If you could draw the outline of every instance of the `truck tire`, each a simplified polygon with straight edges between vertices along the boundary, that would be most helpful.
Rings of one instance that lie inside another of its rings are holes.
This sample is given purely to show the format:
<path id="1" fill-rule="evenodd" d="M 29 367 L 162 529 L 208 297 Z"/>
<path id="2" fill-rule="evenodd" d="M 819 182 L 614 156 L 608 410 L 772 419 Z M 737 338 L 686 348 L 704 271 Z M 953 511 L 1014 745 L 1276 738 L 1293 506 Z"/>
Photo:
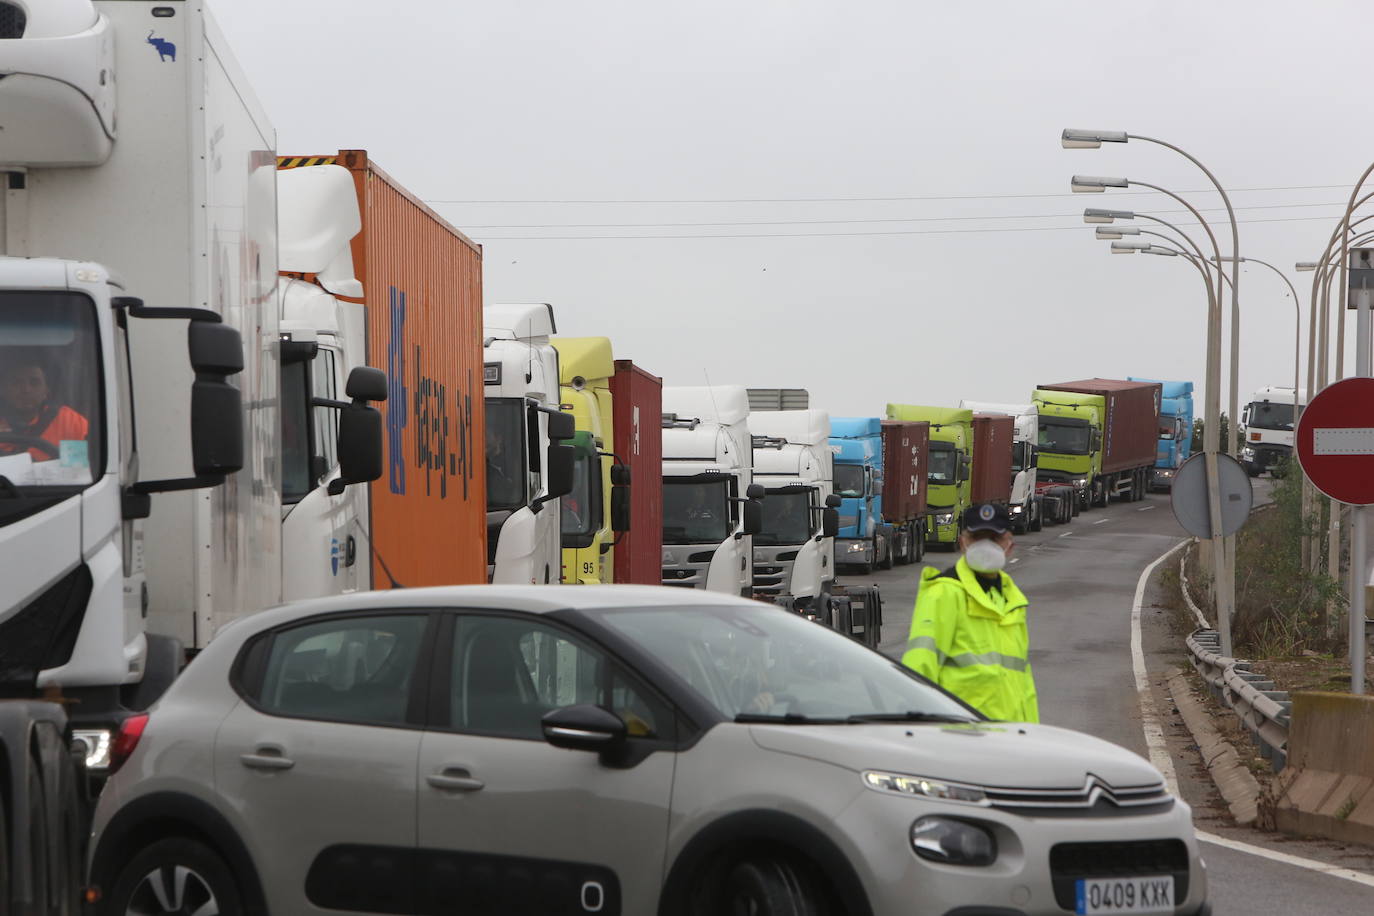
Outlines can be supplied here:
<path id="1" fill-rule="evenodd" d="M 236 914 L 242 911 L 242 896 L 228 864 L 213 850 L 199 841 L 184 837 L 173 836 L 158 841 L 139 851 L 120 871 L 111 893 L 106 895 L 98 912 L 104 916 L 129 916 L 136 913 L 165 915 L 199 912 Z M 181 868 L 185 870 L 176 884 L 168 885 L 168 878 Z M 169 908 L 163 905 L 164 901 L 173 905 Z"/>
<path id="2" fill-rule="evenodd" d="M 25 793 L 29 811 L 29 826 L 27 840 L 29 848 L 30 879 L 33 890 L 32 913 L 47 914 L 50 907 L 49 891 L 51 882 L 50 878 L 53 865 L 50 861 L 52 849 L 51 828 L 47 815 L 48 808 L 44 786 L 40 775 L 41 765 L 38 760 L 30 758 L 29 762 L 27 784 Z"/>
<path id="3" fill-rule="evenodd" d="M 895 564 L 893 554 L 895 546 L 893 540 L 878 539 L 877 543 L 884 546 L 881 557 L 878 558 L 878 568 L 885 570 L 889 570 L 893 569 Z"/>
<path id="4" fill-rule="evenodd" d="M 1038 532 L 1042 530 L 1044 525 L 1044 506 L 1043 499 L 1037 497 L 1031 500 L 1031 520 L 1028 527 L 1031 532 Z"/>

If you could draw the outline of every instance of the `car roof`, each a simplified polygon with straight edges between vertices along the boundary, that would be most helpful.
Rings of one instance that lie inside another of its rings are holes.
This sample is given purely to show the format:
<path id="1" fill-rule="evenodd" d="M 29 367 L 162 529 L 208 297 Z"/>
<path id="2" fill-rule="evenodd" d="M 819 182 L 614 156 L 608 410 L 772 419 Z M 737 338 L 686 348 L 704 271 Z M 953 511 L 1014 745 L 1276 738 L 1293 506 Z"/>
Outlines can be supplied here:
<path id="1" fill-rule="evenodd" d="M 371 610 L 398 611 L 433 608 L 474 608 L 544 614 L 557 611 L 617 608 L 658 608 L 728 606 L 759 609 L 773 605 L 724 594 L 680 587 L 628 585 L 574 586 L 534 585 L 468 585 L 367 591 L 340 596 L 299 601 L 269 609 L 239 620 L 251 621 L 253 631 L 321 614 Z"/>

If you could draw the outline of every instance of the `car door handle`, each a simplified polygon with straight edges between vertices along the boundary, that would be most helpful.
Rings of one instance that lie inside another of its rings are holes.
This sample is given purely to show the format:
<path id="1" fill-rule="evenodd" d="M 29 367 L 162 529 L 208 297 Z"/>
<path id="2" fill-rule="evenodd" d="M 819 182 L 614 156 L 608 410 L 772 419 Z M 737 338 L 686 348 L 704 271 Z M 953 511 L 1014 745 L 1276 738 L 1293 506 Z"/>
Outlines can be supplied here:
<path id="1" fill-rule="evenodd" d="M 467 769 L 459 767 L 447 767 L 440 772 L 428 775 L 425 780 L 433 787 L 438 789 L 460 791 L 475 791 L 483 789 L 485 784 L 482 780 L 474 778 Z"/>
<path id="2" fill-rule="evenodd" d="M 294 761 L 284 756 L 282 749 L 278 747 L 268 746 L 256 748 L 256 752 L 240 755 L 241 762 L 245 767 L 268 770 L 286 770 L 294 767 Z"/>

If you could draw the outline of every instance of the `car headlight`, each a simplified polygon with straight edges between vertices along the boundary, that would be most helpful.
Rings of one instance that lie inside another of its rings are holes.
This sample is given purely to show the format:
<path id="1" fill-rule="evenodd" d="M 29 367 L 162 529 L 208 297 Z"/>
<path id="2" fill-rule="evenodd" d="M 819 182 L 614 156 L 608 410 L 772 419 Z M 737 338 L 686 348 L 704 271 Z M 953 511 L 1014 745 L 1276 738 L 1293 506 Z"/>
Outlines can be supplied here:
<path id="1" fill-rule="evenodd" d="M 997 859 L 997 847 L 995 839 L 991 832 L 981 826 L 952 818 L 937 816 L 926 816 L 914 822 L 910 831 L 910 841 L 916 854 L 922 858 L 944 864 L 966 866 L 990 866 Z"/>
<path id="2" fill-rule="evenodd" d="M 920 777 L 877 771 L 864 771 L 862 780 L 870 788 L 880 791 L 891 792 L 896 794 L 979 804 L 985 800 L 985 793 L 979 787 Z"/>
<path id="3" fill-rule="evenodd" d="M 937 513 L 935 516 L 935 521 L 937 525 L 945 525 L 952 524 L 954 520 L 954 513 L 950 512 L 951 513 Z"/>

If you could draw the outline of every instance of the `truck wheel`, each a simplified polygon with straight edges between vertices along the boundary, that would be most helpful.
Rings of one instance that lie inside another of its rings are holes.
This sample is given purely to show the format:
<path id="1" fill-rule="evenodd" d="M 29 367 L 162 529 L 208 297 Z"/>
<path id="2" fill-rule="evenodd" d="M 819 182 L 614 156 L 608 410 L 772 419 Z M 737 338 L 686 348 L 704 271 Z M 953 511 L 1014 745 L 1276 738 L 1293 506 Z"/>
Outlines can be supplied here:
<path id="1" fill-rule="evenodd" d="M 217 853 L 198 841 L 182 837 L 171 837 L 159 841 L 143 849 L 124 866 L 115 882 L 113 892 L 105 898 L 100 912 L 109 916 L 168 916 L 192 913 L 238 914 L 242 909 L 241 896 L 230 868 Z"/>
<path id="2" fill-rule="evenodd" d="M 878 563 L 879 568 L 885 570 L 889 570 L 893 569 L 895 564 L 893 554 L 894 544 L 891 540 L 883 541 L 878 541 L 884 548 L 881 553 L 881 557 Z"/>
<path id="3" fill-rule="evenodd" d="M 1042 530 L 1044 525 L 1044 506 L 1043 501 L 1035 500 L 1032 503 L 1032 517 L 1029 526 L 1029 530 L 1033 532 L 1038 532 Z"/>
<path id="4" fill-rule="evenodd" d="M 30 758 L 26 792 L 29 811 L 29 822 L 28 837 L 31 884 L 34 892 L 32 913 L 47 913 L 49 908 L 51 839 L 49 830 L 54 826 L 48 822 L 46 794 L 40 775 L 40 762 Z"/>
<path id="5" fill-rule="evenodd" d="M 747 860 L 733 867 L 722 883 L 721 892 L 710 910 L 697 909 L 699 916 L 722 914 L 748 914 L 752 916 L 825 916 L 829 909 L 812 887 L 806 873 L 782 858 L 767 857 Z"/>

